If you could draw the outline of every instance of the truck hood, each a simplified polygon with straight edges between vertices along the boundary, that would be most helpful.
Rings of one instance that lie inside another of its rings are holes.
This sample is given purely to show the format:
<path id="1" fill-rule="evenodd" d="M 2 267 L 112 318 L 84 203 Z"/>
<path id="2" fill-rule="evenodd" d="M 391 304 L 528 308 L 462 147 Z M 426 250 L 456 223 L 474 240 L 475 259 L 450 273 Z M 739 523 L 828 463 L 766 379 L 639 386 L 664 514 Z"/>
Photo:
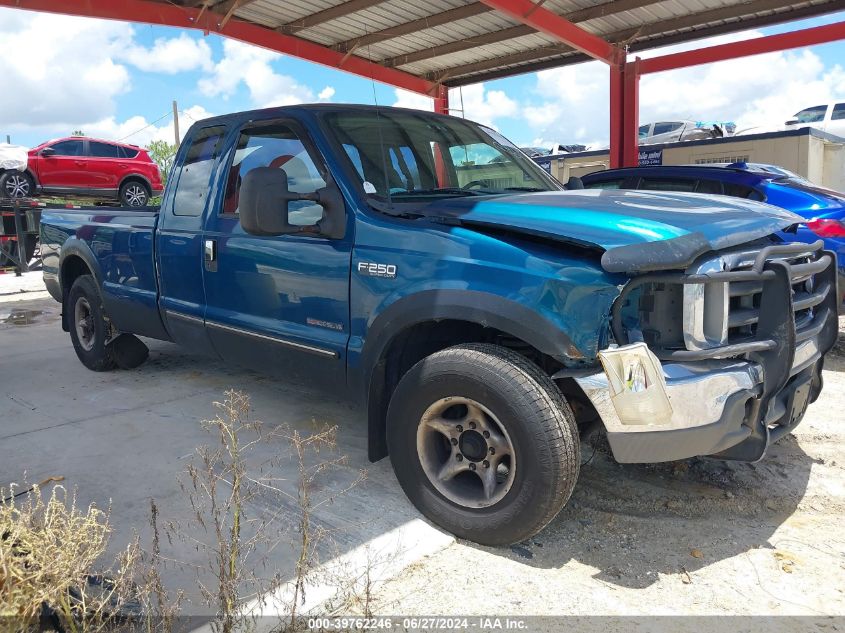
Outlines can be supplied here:
<path id="1" fill-rule="evenodd" d="M 685 268 L 703 253 L 739 245 L 771 234 L 802 221 L 800 216 L 767 204 L 730 197 L 688 193 L 590 189 L 451 199 L 435 203 L 426 208 L 426 214 L 456 219 L 461 225 L 492 228 L 603 249 L 602 266 L 606 271 L 631 273 L 670 269 Z"/>

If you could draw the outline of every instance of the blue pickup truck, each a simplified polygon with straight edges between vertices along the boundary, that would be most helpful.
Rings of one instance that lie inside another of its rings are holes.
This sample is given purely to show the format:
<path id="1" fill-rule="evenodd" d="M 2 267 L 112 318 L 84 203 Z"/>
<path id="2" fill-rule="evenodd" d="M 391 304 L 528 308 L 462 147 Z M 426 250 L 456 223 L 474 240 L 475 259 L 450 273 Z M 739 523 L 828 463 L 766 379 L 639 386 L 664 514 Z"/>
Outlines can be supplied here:
<path id="1" fill-rule="evenodd" d="M 496 131 L 462 119 L 411 110 L 328 104 L 286 107 L 227 115 L 194 124 L 181 146 L 158 212 L 103 208 L 45 213 L 40 226 L 46 287 L 62 307 L 62 322 L 83 365 L 97 371 L 138 366 L 147 356 L 141 337 L 173 341 L 193 351 L 352 395 L 367 407 L 370 459 L 390 457 L 400 485 L 424 515 L 459 536 L 487 544 L 515 543 L 541 530 L 567 502 L 580 471 L 579 433 L 601 425 L 619 462 L 660 462 L 702 455 L 753 462 L 799 422 L 822 388 L 822 362 L 837 337 L 836 258 L 819 244 L 790 243 L 774 234 L 802 220 L 788 212 L 759 202 L 690 193 L 566 190 Z"/>

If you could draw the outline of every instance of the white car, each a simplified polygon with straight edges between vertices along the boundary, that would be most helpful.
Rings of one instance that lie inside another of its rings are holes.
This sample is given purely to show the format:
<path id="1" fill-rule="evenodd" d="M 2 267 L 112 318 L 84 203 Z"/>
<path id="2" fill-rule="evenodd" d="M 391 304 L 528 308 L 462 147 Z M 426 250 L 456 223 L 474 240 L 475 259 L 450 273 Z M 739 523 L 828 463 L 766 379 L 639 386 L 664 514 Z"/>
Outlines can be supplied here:
<path id="1" fill-rule="evenodd" d="M 845 102 L 829 103 L 806 108 L 798 112 L 789 120 L 785 122 L 786 129 L 794 129 L 806 127 L 812 127 L 837 136 L 845 137 Z"/>
<path id="2" fill-rule="evenodd" d="M 641 125 L 638 129 L 639 145 L 670 143 L 682 141 L 715 138 L 733 135 L 735 130 L 735 124 L 731 122 L 707 122 L 687 120 L 677 120 L 673 121 L 660 121 Z"/>

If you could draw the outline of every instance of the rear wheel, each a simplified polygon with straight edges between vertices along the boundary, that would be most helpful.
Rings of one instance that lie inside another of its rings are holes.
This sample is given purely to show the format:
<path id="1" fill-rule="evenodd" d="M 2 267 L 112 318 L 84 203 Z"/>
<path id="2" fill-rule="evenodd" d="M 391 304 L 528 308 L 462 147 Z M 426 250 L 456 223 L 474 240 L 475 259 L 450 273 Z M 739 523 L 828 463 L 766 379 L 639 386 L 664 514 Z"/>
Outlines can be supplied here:
<path id="1" fill-rule="evenodd" d="M 107 345 L 110 333 L 110 327 L 105 317 L 105 313 L 97 284 L 91 275 L 82 275 L 76 279 L 70 290 L 65 308 L 70 322 L 70 334 L 74 348 L 79 359 L 86 367 L 94 371 L 109 371 L 117 366 L 114 355 L 114 350 L 111 345 Z"/>
<path id="2" fill-rule="evenodd" d="M 139 208 L 147 206 L 150 198 L 150 192 L 146 185 L 137 181 L 129 181 L 122 185 L 119 192 L 119 196 L 122 206 Z"/>
<path id="3" fill-rule="evenodd" d="M 34 192 L 34 182 L 31 176 L 27 173 L 14 170 L 9 170 L 0 175 L 0 197 L 17 199 L 18 198 L 24 198 L 32 196 Z"/>
<path id="4" fill-rule="evenodd" d="M 449 348 L 423 359 L 404 375 L 392 397 L 388 412 L 388 446 L 395 474 L 410 500 L 426 517 L 460 537 L 490 545 L 512 544 L 534 535 L 558 514 L 574 488 L 580 466 L 578 433 L 573 414 L 555 384 L 533 363 L 508 349 L 488 344 L 471 344 Z"/>

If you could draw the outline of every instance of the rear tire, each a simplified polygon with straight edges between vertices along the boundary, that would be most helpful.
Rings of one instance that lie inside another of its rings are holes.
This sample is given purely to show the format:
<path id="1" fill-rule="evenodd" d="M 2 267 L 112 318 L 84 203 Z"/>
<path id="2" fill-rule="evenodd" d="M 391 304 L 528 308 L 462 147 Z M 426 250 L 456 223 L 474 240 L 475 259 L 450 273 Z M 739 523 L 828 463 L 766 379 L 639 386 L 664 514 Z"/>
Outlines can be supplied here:
<path id="1" fill-rule="evenodd" d="M 580 449 L 577 427 L 571 410 L 555 384 L 537 366 L 512 350 L 489 344 L 469 344 L 449 348 L 421 360 L 403 376 L 392 397 L 388 409 L 387 441 L 394 471 L 407 496 L 426 517 L 457 536 L 488 545 L 501 545 L 519 542 L 536 534 L 556 516 L 572 493 L 580 468 Z"/>
<path id="2" fill-rule="evenodd" d="M 134 180 L 125 182 L 120 188 L 119 193 L 120 204 L 125 207 L 136 208 L 143 208 L 147 206 L 150 199 L 151 193 L 148 187 L 142 183 Z"/>
<path id="3" fill-rule="evenodd" d="M 26 172 L 22 172 L 15 170 L 7 170 L 0 175 L 0 198 L 10 198 L 14 199 L 31 197 L 34 193 L 35 185 L 32 177 Z"/>
<path id="4" fill-rule="evenodd" d="M 91 275 L 82 275 L 73 283 L 64 309 L 67 311 L 72 343 L 79 359 L 91 371 L 106 371 L 114 369 L 117 365 L 113 346 L 107 344 L 110 328 L 105 318 L 105 312 L 96 282 Z"/>

